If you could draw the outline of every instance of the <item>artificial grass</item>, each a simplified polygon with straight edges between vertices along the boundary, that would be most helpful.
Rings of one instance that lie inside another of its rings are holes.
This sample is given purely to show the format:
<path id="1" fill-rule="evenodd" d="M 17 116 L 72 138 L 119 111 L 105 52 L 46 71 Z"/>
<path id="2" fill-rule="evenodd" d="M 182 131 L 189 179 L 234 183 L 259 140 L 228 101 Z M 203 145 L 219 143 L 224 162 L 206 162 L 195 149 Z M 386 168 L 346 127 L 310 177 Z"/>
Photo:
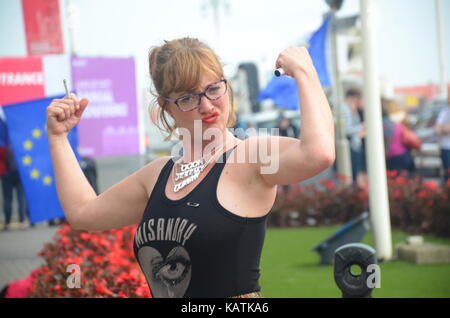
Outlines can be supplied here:
<path id="1" fill-rule="evenodd" d="M 341 298 L 341 293 L 334 281 L 333 266 L 319 266 L 319 255 L 310 249 L 336 231 L 340 226 L 331 227 L 297 228 L 280 229 L 268 228 L 261 260 L 261 274 L 260 283 L 262 287 L 261 291 L 264 297 L 275 298 Z M 394 260 L 379 264 L 381 272 L 381 287 L 374 290 L 371 297 L 380 298 L 416 298 L 439 297 L 450 297 L 450 264 L 428 265 L 418 265 L 406 262 Z M 393 229 L 392 236 L 393 246 L 404 241 L 409 234 Z M 450 239 L 436 238 L 425 236 L 425 242 L 450 245 Z M 369 232 L 361 243 L 374 247 L 373 234 Z"/>

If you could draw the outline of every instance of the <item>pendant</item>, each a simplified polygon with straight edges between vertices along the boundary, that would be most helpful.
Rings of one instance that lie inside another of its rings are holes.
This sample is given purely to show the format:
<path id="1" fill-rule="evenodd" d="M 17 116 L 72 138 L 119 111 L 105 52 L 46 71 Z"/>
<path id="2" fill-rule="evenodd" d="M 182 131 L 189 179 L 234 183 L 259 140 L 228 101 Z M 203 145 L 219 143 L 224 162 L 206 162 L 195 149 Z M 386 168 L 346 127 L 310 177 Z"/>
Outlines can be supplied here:
<path id="1" fill-rule="evenodd" d="M 176 173 L 175 181 L 186 178 L 193 175 L 197 173 L 201 173 L 204 169 L 205 167 L 206 166 L 202 165 L 178 173 L 176 171 L 175 175 Z"/>
<path id="2" fill-rule="evenodd" d="M 200 172 L 198 172 L 184 180 L 179 183 L 175 184 L 174 189 L 173 189 L 175 193 L 179 191 L 189 184 L 199 178 Z"/>
<path id="3" fill-rule="evenodd" d="M 186 164 L 181 164 L 181 171 L 184 172 L 184 171 L 192 169 L 200 166 L 203 165 L 204 160 L 202 158 L 192 162 L 190 162 Z"/>
<path id="4" fill-rule="evenodd" d="M 186 186 L 194 181 L 199 177 L 200 173 L 204 170 L 206 166 L 203 158 L 202 158 L 192 162 L 185 164 L 180 165 L 181 173 L 176 173 L 175 182 L 181 179 L 185 179 L 180 182 L 174 185 L 174 192 L 178 192 Z"/>

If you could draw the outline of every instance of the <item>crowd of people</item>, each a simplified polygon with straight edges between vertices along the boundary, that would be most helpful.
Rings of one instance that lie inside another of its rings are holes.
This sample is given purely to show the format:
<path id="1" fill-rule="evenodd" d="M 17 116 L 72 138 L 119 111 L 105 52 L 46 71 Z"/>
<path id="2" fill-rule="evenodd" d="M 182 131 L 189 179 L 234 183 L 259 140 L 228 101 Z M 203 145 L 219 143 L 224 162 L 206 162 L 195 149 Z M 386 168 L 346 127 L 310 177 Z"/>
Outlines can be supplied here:
<path id="1" fill-rule="evenodd" d="M 390 171 L 396 171 L 398 175 L 414 176 L 417 172 L 414 157 L 415 151 L 420 150 L 423 143 L 411 127 L 406 117 L 402 120 L 393 120 L 390 110 L 394 101 L 385 98 L 381 98 L 381 105 L 383 120 L 383 130 L 386 164 L 386 169 Z M 346 136 L 349 142 L 353 182 L 361 186 L 367 186 L 366 148 L 366 128 L 364 118 L 364 101 L 361 91 L 351 87 L 345 94 L 345 100 L 343 106 L 343 116 Z M 450 96 L 447 100 L 447 106 L 442 109 L 435 123 L 434 129 L 438 139 L 442 164 L 443 178 L 444 184 L 449 179 L 450 155 Z"/>
<path id="2" fill-rule="evenodd" d="M 406 117 L 401 120 L 393 119 L 390 111 L 395 103 L 393 100 L 382 98 L 380 104 L 381 104 L 383 120 L 383 128 L 386 162 L 386 169 L 390 171 L 396 171 L 397 175 L 413 176 L 418 173 L 415 163 L 414 157 L 417 151 L 421 149 L 422 141 L 417 135 L 412 128 Z M 356 88 L 351 88 L 346 91 L 342 109 L 345 135 L 348 141 L 350 154 L 352 177 L 353 183 L 366 188 L 368 183 L 367 171 L 366 148 L 366 127 L 364 117 L 364 99 L 360 90 Z M 443 183 L 448 181 L 450 173 L 450 96 L 447 101 L 448 106 L 443 108 L 438 116 L 434 127 L 435 133 L 438 137 L 442 167 Z M 285 136 L 298 138 L 298 128 L 287 118 L 280 114 L 278 125 L 280 136 Z"/>

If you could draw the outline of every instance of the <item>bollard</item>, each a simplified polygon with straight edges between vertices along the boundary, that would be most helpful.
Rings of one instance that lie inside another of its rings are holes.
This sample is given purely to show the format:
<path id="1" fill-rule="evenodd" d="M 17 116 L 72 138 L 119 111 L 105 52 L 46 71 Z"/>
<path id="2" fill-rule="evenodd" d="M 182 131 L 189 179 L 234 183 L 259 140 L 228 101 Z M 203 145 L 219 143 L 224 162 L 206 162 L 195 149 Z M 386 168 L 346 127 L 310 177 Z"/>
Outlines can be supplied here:
<path id="1" fill-rule="evenodd" d="M 350 243 L 352 244 L 347 244 L 337 249 L 334 256 L 334 276 L 336 284 L 342 292 L 342 298 L 371 298 L 371 292 L 374 287 L 369 286 L 368 281 L 370 278 L 371 272 L 367 270 L 369 266 L 377 263 L 376 252 L 373 248 L 367 245 L 358 243 Z M 352 273 L 352 266 L 360 266 L 360 274 Z"/>

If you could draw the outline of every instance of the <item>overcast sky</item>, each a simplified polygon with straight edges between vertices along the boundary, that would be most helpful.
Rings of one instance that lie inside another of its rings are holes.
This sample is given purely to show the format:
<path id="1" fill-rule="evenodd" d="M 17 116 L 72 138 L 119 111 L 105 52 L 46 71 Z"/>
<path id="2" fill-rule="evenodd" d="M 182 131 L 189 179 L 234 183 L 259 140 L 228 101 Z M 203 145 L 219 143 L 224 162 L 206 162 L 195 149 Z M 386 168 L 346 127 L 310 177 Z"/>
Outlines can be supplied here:
<path id="1" fill-rule="evenodd" d="M 319 27 L 323 15 L 328 9 L 324 0 L 230 0 L 221 2 L 229 6 L 221 6 L 220 23 L 220 39 L 217 38 L 214 26 L 214 17 L 209 0 L 74 0 L 78 15 L 79 21 L 75 36 L 78 54 L 82 56 L 132 56 L 136 57 L 138 81 L 142 85 L 148 80 L 147 59 L 148 49 L 152 46 L 161 44 L 162 40 L 186 36 L 198 37 L 214 47 L 230 69 L 239 63 L 245 61 L 254 61 L 266 68 L 273 64 L 280 51 L 289 45 L 295 44 L 308 33 Z M 377 0 L 377 33 L 378 57 L 380 64 L 380 76 L 386 78 L 395 86 L 402 86 L 438 82 L 439 76 L 434 0 Z M 0 56 L 22 56 L 26 54 L 26 49 L 20 0 L 0 0 Z M 445 47 L 447 80 L 450 75 L 450 0 L 441 0 Z M 339 16 L 351 15 L 359 12 L 359 0 L 345 0 Z M 65 42 L 67 47 L 67 21 L 63 19 Z M 60 0 L 62 15 L 66 10 L 66 0 Z"/>

